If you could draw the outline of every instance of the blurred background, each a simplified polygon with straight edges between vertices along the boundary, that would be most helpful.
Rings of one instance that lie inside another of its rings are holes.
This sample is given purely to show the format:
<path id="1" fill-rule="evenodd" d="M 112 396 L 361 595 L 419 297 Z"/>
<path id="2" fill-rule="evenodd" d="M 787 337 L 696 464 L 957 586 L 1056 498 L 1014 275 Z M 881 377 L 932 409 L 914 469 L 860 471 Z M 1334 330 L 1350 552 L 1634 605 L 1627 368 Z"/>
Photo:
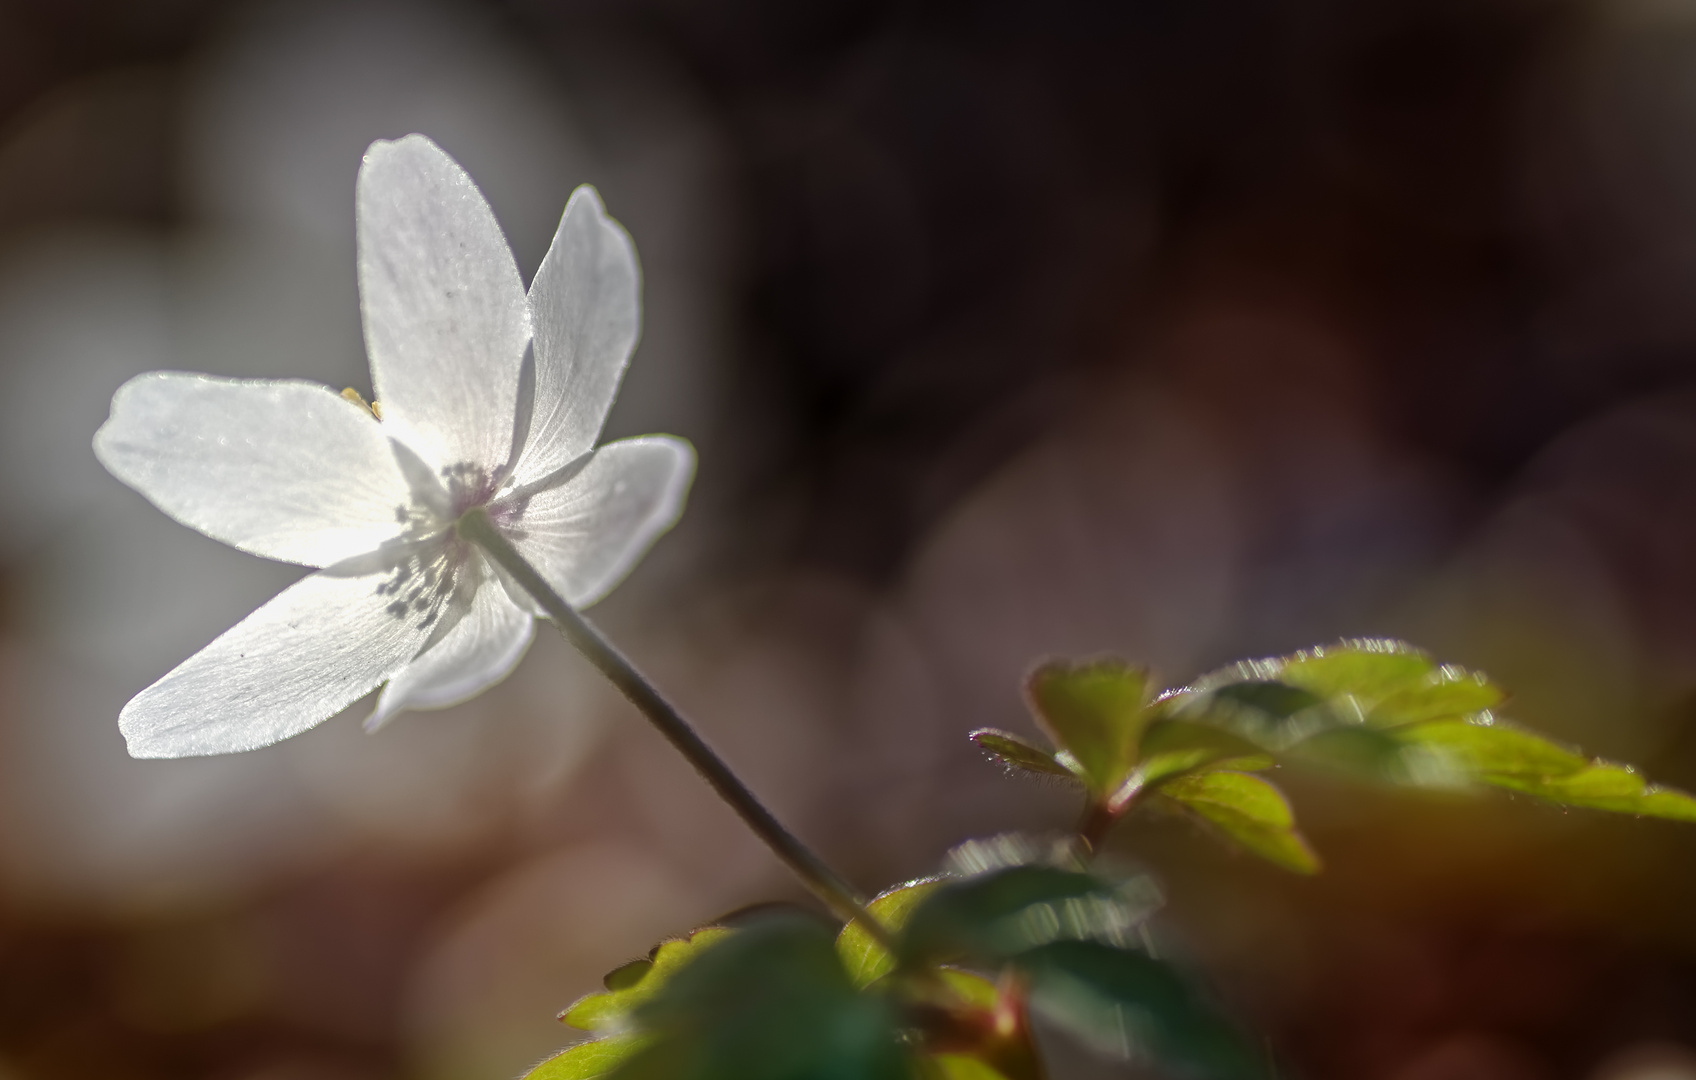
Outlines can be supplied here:
<path id="1" fill-rule="evenodd" d="M 1161 0 L 903 4 L 877 0 L 503 0 L 499 2 L 0 0 L 0 826 L 0 1079 L 360 1080 L 510 1077 L 572 1038 L 553 1014 L 654 941 L 760 899 L 802 899 L 780 868 L 624 705 L 549 634 L 501 687 L 465 705 L 361 733 L 365 705 L 277 748 L 230 758 L 132 762 L 115 726 L 123 702 L 298 575 L 179 528 L 100 470 L 88 446 L 119 383 L 150 368 L 312 378 L 368 391 L 354 281 L 353 180 L 371 139 L 427 132 L 479 180 L 529 275 L 574 184 L 591 181 L 635 237 L 646 272 L 646 332 L 607 433 L 678 432 L 702 459 L 689 513 L 595 616 L 672 694 L 781 815 L 869 892 L 932 869 L 953 842 L 1003 829 L 1065 826 L 1075 808 L 1065 790 L 1003 778 L 963 737 L 977 725 L 1029 731 L 1018 682 L 1042 655 L 1122 654 L 1179 683 L 1219 662 L 1360 634 L 1405 636 L 1511 687 L 1514 717 L 1675 784 L 1696 785 L 1696 0 Z M 1394 793 L 1282 774 L 1328 872 L 1298 881 L 1170 822 L 1126 825 L 1113 844 L 1159 873 L 1171 897 L 1161 932 L 1301 1077 L 1399 1080 L 1696 1079 L 1696 830 L 1488 799 Z M 1127 1072 L 1066 1055 L 1056 1080 Z"/>

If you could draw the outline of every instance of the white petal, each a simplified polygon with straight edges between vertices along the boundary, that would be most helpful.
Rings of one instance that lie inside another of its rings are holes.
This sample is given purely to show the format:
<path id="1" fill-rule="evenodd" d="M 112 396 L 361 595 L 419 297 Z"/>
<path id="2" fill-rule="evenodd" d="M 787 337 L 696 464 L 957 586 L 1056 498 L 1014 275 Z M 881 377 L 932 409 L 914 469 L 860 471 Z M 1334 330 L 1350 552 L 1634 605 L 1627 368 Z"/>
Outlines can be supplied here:
<path id="1" fill-rule="evenodd" d="M 561 485 L 530 495 L 510 531 L 515 546 L 568 602 L 578 607 L 590 605 L 608 593 L 636 564 L 654 541 L 678 519 L 694 468 L 694 452 L 686 442 L 667 436 L 651 436 L 614 442 L 597 449 L 580 471 Z M 490 509 L 498 516 L 502 508 L 498 505 Z"/>
<path id="2" fill-rule="evenodd" d="M 436 620 L 398 597 L 410 591 L 410 583 L 391 566 L 364 573 L 319 570 L 296 583 L 131 700 L 120 715 L 120 727 L 135 757 L 175 757 L 243 751 L 265 746 L 301 732 L 333 716 L 401 670 L 430 639 Z"/>
<path id="3" fill-rule="evenodd" d="M 382 425 L 364 410 L 322 385 L 296 381 L 239 380 L 157 371 L 131 379 L 114 395 L 110 417 L 94 436 L 94 453 L 110 472 L 180 522 L 247 552 L 316 567 L 371 550 L 400 530 L 398 519 L 412 503 L 409 486 Z"/>
<path id="4" fill-rule="evenodd" d="M 373 730 L 404 709 L 438 709 L 467 700 L 508 675 L 525 653 L 534 635 L 535 620 L 528 612 L 517 607 L 491 572 L 476 590 L 469 612 L 441 639 L 388 681 L 366 726 Z"/>
<path id="5" fill-rule="evenodd" d="M 396 142 L 375 142 L 367 152 L 357 183 L 356 218 L 361 302 L 376 399 L 392 432 L 439 468 L 470 464 L 491 471 L 510 462 L 519 376 L 530 331 L 522 280 L 500 229 L 480 191 L 458 165 L 426 137 L 414 134 Z"/>
<path id="6" fill-rule="evenodd" d="M 593 449 L 640 331 L 640 275 L 632 240 L 619 224 L 607 217 L 595 189 L 583 184 L 571 196 L 551 246 L 539 268 L 529 293 L 536 362 L 534 409 L 517 477 L 520 483 L 533 483 Z"/>

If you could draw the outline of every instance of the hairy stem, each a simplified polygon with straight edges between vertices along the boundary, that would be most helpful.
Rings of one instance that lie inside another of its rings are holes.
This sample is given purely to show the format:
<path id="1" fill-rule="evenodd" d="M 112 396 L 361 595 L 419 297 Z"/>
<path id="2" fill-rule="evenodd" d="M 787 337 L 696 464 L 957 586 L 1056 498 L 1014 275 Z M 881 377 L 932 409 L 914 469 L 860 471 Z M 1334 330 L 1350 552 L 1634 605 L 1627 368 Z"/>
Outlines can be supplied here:
<path id="1" fill-rule="evenodd" d="M 542 606 L 568 641 L 634 704 L 762 841 L 839 917 L 857 922 L 884 948 L 893 950 L 892 940 L 879 922 L 867 910 L 860 894 L 787 829 L 768 810 L 662 694 L 625 656 L 551 587 L 496 528 L 482 508 L 474 508 L 459 519 L 458 533 L 478 545 Z"/>
<path id="2" fill-rule="evenodd" d="M 1101 798 L 1091 797 L 1077 828 L 1078 833 L 1093 854 L 1099 852 L 1108 832 L 1135 804 L 1145 791 L 1141 781 L 1137 780 L 1127 784 L 1111 796 Z"/>

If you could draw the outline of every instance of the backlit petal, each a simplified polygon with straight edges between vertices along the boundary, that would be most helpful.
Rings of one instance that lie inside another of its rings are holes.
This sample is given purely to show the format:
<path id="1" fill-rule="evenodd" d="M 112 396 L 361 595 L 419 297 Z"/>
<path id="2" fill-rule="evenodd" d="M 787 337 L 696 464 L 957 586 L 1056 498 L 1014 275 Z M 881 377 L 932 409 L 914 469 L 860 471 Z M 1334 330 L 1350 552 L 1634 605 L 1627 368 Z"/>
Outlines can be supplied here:
<path id="1" fill-rule="evenodd" d="M 491 471 L 510 462 L 520 370 L 530 333 L 524 287 L 507 243 L 482 194 L 462 169 L 427 137 L 412 135 L 395 142 L 376 141 L 368 150 L 358 177 L 356 204 L 359 280 L 365 333 L 376 398 L 393 433 L 437 467 L 474 466 Z"/>
<path id="2" fill-rule="evenodd" d="M 652 436 L 612 442 L 598 449 L 579 472 L 561 485 L 530 495 L 510 534 L 516 548 L 569 603 L 578 607 L 590 605 L 610 591 L 636 564 L 654 541 L 679 518 L 694 468 L 694 452 L 685 441 L 665 436 Z"/>
<path id="3" fill-rule="evenodd" d="M 533 281 L 529 294 L 536 362 L 534 409 L 518 475 L 520 483 L 534 482 L 592 450 L 638 337 L 640 325 L 640 275 L 632 240 L 619 224 L 607 217 L 595 189 L 584 184 L 572 194 L 552 244 Z"/>
<path id="4" fill-rule="evenodd" d="M 131 700 L 120 715 L 120 726 L 134 757 L 181 757 L 256 749 L 299 733 L 337 714 L 406 666 L 430 638 L 443 611 L 405 600 L 416 594 L 415 585 L 392 567 L 374 567 L 367 573 L 319 571 L 293 585 Z M 449 590 L 452 579 L 437 579 Z"/>
<path id="5" fill-rule="evenodd" d="M 385 429 L 369 413 L 322 385 L 298 381 L 238 380 L 171 372 L 155 372 L 130 379 L 114 396 L 110 417 L 94 437 L 94 452 L 107 469 L 178 521 L 249 553 L 317 567 L 373 549 L 397 533 L 412 496 Z"/>
<path id="6" fill-rule="evenodd" d="M 469 611 L 447 634 L 389 680 L 378 700 L 376 709 L 366 723 L 373 730 L 402 710 L 441 708 L 464 701 L 504 678 L 518 664 L 534 636 L 535 619 L 516 606 L 492 574 L 488 574 L 475 592 Z"/>

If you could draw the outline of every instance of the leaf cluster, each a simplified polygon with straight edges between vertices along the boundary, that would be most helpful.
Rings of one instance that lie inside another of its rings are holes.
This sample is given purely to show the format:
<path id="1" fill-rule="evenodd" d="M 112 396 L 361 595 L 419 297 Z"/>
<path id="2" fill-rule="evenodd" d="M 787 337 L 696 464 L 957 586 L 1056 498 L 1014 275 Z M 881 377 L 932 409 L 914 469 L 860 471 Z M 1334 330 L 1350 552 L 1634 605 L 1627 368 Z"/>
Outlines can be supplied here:
<path id="1" fill-rule="evenodd" d="M 1044 664 L 1031 677 L 1027 696 L 1039 725 L 1054 743 L 1052 750 L 1002 730 L 983 729 L 970 736 L 988 755 L 1011 770 L 1066 777 L 1083 787 L 1088 807 L 1080 831 L 1093 845 L 1133 806 L 1148 805 L 1183 811 L 1249 852 L 1296 872 L 1316 872 L 1320 861 L 1298 830 L 1288 800 L 1258 772 L 1284 764 L 1320 765 L 1395 784 L 1431 787 L 1501 789 L 1568 806 L 1696 822 L 1696 798 L 1649 783 L 1632 767 L 1601 761 L 1517 726 L 1500 715 L 1507 695 L 1483 674 L 1436 660 L 1399 641 L 1357 638 L 1280 657 L 1234 663 L 1181 688 L 1155 694 L 1146 671 L 1114 662 Z"/>
<path id="2" fill-rule="evenodd" d="M 1031 1011 L 1099 1050 L 1194 1076 L 1246 1080 L 1263 1076 L 1263 1066 L 1242 1035 L 1180 971 L 1143 950 L 1138 929 L 1153 909 L 1145 879 L 1112 880 L 1073 866 L 1025 862 L 974 875 L 933 877 L 897 886 L 873 900 L 868 909 L 895 941 L 893 952 L 855 923 L 834 935 L 818 921 L 792 915 L 771 917 L 734 930 L 714 927 L 658 947 L 650 958 L 621 967 L 608 976 L 608 991 L 586 996 L 562 1014 L 563 1021 L 598 1035 L 538 1065 L 525 1080 L 681 1080 L 809 1078 L 851 1080 L 1034 1080 L 1044 1076 L 1029 1029 Z"/>
<path id="3" fill-rule="evenodd" d="M 970 734 L 977 746 L 1011 770 L 1066 777 L 1083 788 L 1088 805 L 1079 831 L 1088 845 L 1098 847 L 1108 829 L 1135 806 L 1151 803 L 1190 816 L 1244 848 L 1293 871 L 1311 873 L 1319 869 L 1319 860 L 1295 827 L 1294 815 L 1280 790 L 1256 774 L 1276 764 L 1266 745 L 1229 726 L 1198 717 L 1177 715 L 1170 695 L 1157 695 L 1148 671 L 1109 660 L 1080 664 L 1053 662 L 1037 667 L 1028 681 L 1027 698 L 1035 717 L 1056 748 L 1049 749 L 1005 731 L 984 728 Z"/>

